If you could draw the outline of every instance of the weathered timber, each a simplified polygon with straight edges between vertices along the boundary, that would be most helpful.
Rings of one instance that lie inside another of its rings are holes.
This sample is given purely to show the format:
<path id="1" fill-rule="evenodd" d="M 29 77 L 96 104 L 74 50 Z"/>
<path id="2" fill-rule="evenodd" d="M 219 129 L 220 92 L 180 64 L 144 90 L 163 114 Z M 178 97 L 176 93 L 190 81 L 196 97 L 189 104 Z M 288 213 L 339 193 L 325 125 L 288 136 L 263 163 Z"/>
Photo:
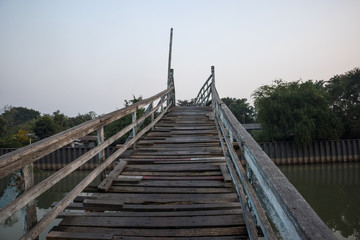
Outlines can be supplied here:
<path id="1" fill-rule="evenodd" d="M 126 166 L 118 177 L 114 178 L 107 192 L 102 192 L 96 187 L 87 187 L 84 191 L 93 194 L 89 196 L 78 196 L 66 209 L 71 209 L 97 212 L 71 213 L 63 213 L 59 215 L 63 219 L 59 227 L 53 229 L 46 237 L 53 239 L 70 236 L 68 226 L 73 229 L 84 229 L 83 233 L 76 232 L 80 240 L 89 236 L 85 229 L 108 229 L 109 237 L 126 238 L 131 237 L 138 238 L 149 237 L 155 239 L 168 238 L 175 239 L 212 237 L 220 239 L 227 237 L 231 239 L 247 237 L 243 214 L 238 198 L 232 183 L 224 181 L 220 165 L 226 161 L 221 151 L 218 136 L 201 130 L 191 134 L 185 134 L 190 131 L 185 129 L 172 130 L 173 126 L 163 124 L 162 128 L 166 133 L 164 137 L 159 134 L 142 138 L 138 143 L 135 151 L 120 160 L 128 162 Z M 205 115 L 212 109 L 208 107 L 199 109 L 192 107 L 190 112 L 184 108 L 172 107 L 162 120 L 168 123 L 178 120 L 174 116 L 182 115 L 181 111 L 186 111 L 188 117 L 195 116 L 205 116 L 208 125 L 216 129 L 214 122 Z M 124 228 L 137 230 L 137 235 L 127 235 L 117 231 Z M 101 239 L 103 232 L 94 231 L 94 235 Z M 164 235 L 165 230 L 176 230 L 168 236 Z M 119 201 L 118 208 L 108 203 Z M 218 232 L 212 232 L 208 230 L 217 228 Z M 172 117 L 171 121 L 167 121 L 168 116 Z M 176 135 L 172 135 L 172 131 L 177 131 Z M 196 120 L 192 126 L 196 128 Z M 157 132 L 157 124 L 153 131 Z M 152 236 L 147 235 L 152 230 Z M 235 227 L 239 234 L 234 232 Z M 194 228 L 198 233 L 193 232 Z"/>
<path id="2" fill-rule="evenodd" d="M 108 124 L 129 114 L 138 108 L 142 107 L 157 99 L 173 90 L 173 88 L 171 87 L 147 99 L 145 99 L 130 106 L 110 113 L 67 130 L 27 146 L 4 155 L 0 156 L 0 175 L 5 176 L 23 167 L 54 151 L 59 148 L 64 146 L 74 141 L 79 138 L 99 129 L 99 128 Z"/>
<path id="3" fill-rule="evenodd" d="M 69 203 L 79 194 L 104 170 L 117 158 L 130 146 L 136 141 L 144 134 L 152 128 L 152 126 L 156 124 L 166 112 L 169 107 L 167 107 L 156 119 L 153 123 L 150 124 L 139 132 L 135 137 L 125 144 L 103 162 L 94 170 L 83 180 L 69 193 L 49 212 L 42 219 L 42 220 L 37 223 L 34 228 L 33 228 L 21 238 L 23 239 L 29 239 L 27 238 L 38 236 L 41 231 L 54 219 L 56 218 L 57 214 L 64 210 Z"/>
<path id="4" fill-rule="evenodd" d="M 238 226 L 234 227 L 223 227 L 201 228 L 195 228 L 163 229 L 154 229 L 132 228 L 104 228 L 96 227 L 91 228 L 81 227 L 57 226 L 59 227 L 54 227 L 47 237 L 49 239 L 65 239 L 69 238 L 82 239 L 112 239 L 113 235 L 130 236 L 158 237 L 190 237 L 197 238 L 203 236 L 241 236 L 246 237 L 246 231 L 245 227 Z M 92 236 L 96 236 L 98 238 L 93 238 Z M 97 236 L 94 234 L 98 234 Z"/>
<path id="5" fill-rule="evenodd" d="M 210 217 L 202 216 L 180 217 L 115 217 L 96 217 L 98 218 L 81 216 L 79 217 L 64 217 L 59 226 L 75 226 L 98 227 L 107 227 L 111 228 L 120 227 L 127 228 L 125 227 L 134 228 L 138 227 L 153 228 L 180 228 L 209 227 L 214 227 L 221 226 L 225 227 L 232 226 L 239 226 L 244 224 L 243 218 L 236 215 L 218 215 Z"/>
<path id="6" fill-rule="evenodd" d="M 241 215 L 243 211 L 239 208 L 232 209 L 219 209 L 221 210 L 215 209 L 206 210 L 180 211 L 165 211 L 152 211 L 148 212 L 144 211 L 139 212 L 127 211 L 105 212 L 63 212 L 58 215 L 58 218 L 71 217 L 76 217 L 80 216 L 84 217 L 148 217 L 175 216 L 189 216 L 187 217 L 196 216 L 204 216 L 227 215 Z"/>
<path id="7" fill-rule="evenodd" d="M 102 191 L 108 191 L 108 190 L 111 186 L 112 183 L 117 176 L 123 171 L 127 164 L 127 162 L 125 161 L 120 161 L 115 167 L 103 181 L 99 184 L 98 189 Z"/>

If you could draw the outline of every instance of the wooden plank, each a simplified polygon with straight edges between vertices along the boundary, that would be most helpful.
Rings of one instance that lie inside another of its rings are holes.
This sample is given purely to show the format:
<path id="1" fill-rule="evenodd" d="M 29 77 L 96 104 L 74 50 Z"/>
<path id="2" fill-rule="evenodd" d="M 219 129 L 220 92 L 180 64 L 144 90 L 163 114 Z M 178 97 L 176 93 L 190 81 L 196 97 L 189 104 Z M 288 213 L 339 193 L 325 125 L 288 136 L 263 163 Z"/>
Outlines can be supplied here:
<path id="1" fill-rule="evenodd" d="M 129 176 L 122 175 L 118 176 L 115 180 L 114 178 L 114 181 L 122 183 L 125 182 L 138 182 L 142 181 L 142 178 L 144 177 L 140 176 Z"/>
<path id="2" fill-rule="evenodd" d="M 195 211 L 205 210 L 228 209 L 233 209 L 241 207 L 239 202 L 229 202 L 207 203 L 194 203 L 190 204 L 171 202 L 173 203 L 158 204 L 150 205 L 146 205 L 139 203 L 133 204 L 125 204 L 122 209 L 122 211 L 142 212 L 147 211 L 192 211 L 197 210 Z M 98 210 L 103 211 L 103 208 L 95 207 L 89 207 L 85 208 L 82 202 L 74 202 L 76 203 L 71 203 L 67 206 L 66 210 Z"/>
<path id="3" fill-rule="evenodd" d="M 240 208 L 241 206 L 239 202 L 227 202 L 223 203 L 219 203 L 193 204 L 178 204 L 174 203 L 174 204 L 153 205 L 131 204 L 126 204 L 123 206 L 123 210 L 126 211 L 170 211 L 168 210 L 175 211 L 179 211 L 208 210 L 225 209 L 229 209 Z"/>
<path id="4" fill-rule="evenodd" d="M 172 240 L 194 240 L 194 238 L 192 237 L 175 237 L 177 238 L 171 237 L 149 237 L 142 237 L 134 236 L 136 237 L 130 236 L 126 236 L 126 239 L 129 240 Z M 197 240 L 239 240 L 244 240 L 244 237 L 238 236 L 222 236 L 210 237 L 206 236 L 204 237 L 196 237 Z M 111 239 L 113 240 L 117 240 L 124 239 L 124 237 L 116 235 Z"/>
<path id="5" fill-rule="evenodd" d="M 232 179 L 229 173 L 228 169 L 226 165 L 226 163 L 222 163 L 221 165 L 220 163 L 220 168 L 225 182 L 231 182 L 232 180 Z"/>
<path id="6" fill-rule="evenodd" d="M 90 207 L 101 208 L 105 208 L 108 210 L 119 210 L 123 208 L 124 202 L 120 200 L 116 199 L 117 200 L 109 199 L 100 199 L 102 200 L 96 199 L 86 199 L 83 201 L 83 205 L 85 208 Z"/>
<path id="7" fill-rule="evenodd" d="M 125 161 L 120 161 L 115 167 L 103 181 L 99 184 L 98 189 L 105 192 L 110 188 L 112 183 L 117 176 L 124 170 L 127 165 L 127 162 Z"/>
<path id="8" fill-rule="evenodd" d="M 147 178 L 149 176 L 157 176 L 174 177 L 172 176 L 183 177 L 202 176 L 222 176 L 220 169 L 216 170 L 210 171 L 200 171 L 202 170 L 191 172 L 190 171 L 184 172 L 171 172 L 173 171 L 161 172 L 148 171 L 140 172 L 129 172 L 125 171 L 121 174 L 124 175 L 128 175 L 133 176 L 131 175 L 139 176 L 143 176 L 143 180 Z"/>
<path id="9" fill-rule="evenodd" d="M 246 229 L 244 226 L 228 227 L 198 228 L 194 228 L 162 229 L 154 229 L 132 228 L 119 228 L 81 227 L 57 226 L 52 229 L 48 235 L 46 239 L 62 239 L 66 238 L 85 239 L 91 239 L 92 236 L 99 233 L 109 236 L 107 239 L 112 239 L 113 235 L 128 236 L 160 237 L 193 237 L 195 238 L 203 236 L 246 236 Z M 98 239 L 106 239 L 101 235 L 99 235 Z M 71 233 L 75 233 L 72 237 Z"/>
<path id="10" fill-rule="evenodd" d="M 155 216 L 159 217 L 163 216 L 167 217 L 168 216 L 204 216 L 227 215 L 240 215 L 244 212 L 239 208 L 235 208 L 233 209 L 207 210 L 180 211 L 171 211 L 171 209 L 168 211 L 149 211 L 145 212 L 145 211 L 138 212 L 128 211 L 106 212 L 63 212 L 58 215 L 58 218 L 71 217 L 77 217 L 81 216 L 90 217 L 105 217 L 103 216 L 112 217 L 146 217 Z"/>
<path id="11" fill-rule="evenodd" d="M 120 182 L 115 179 L 113 186 L 133 186 L 154 187 L 169 187 L 167 188 L 177 187 L 192 188 L 203 187 L 201 188 L 207 187 L 216 188 L 214 187 L 221 188 L 233 188 L 233 184 L 231 183 L 225 183 L 221 181 L 196 180 L 189 180 L 167 181 L 162 181 L 152 180 L 142 181 L 136 184 L 130 183 L 126 183 Z"/>
<path id="12" fill-rule="evenodd" d="M 157 164 L 137 165 L 139 164 L 133 165 L 128 165 L 126 169 L 126 171 L 130 172 L 133 171 L 151 171 L 164 172 L 169 171 L 167 172 L 173 171 L 171 172 L 186 171 L 190 171 L 188 172 L 197 171 L 220 171 L 219 164 L 213 163 L 201 164 L 195 163 L 191 163 L 189 164 Z"/>
<path id="13" fill-rule="evenodd" d="M 106 199 L 111 200 L 121 199 L 120 200 L 126 203 L 132 203 L 136 204 L 145 203 L 161 203 L 178 202 L 201 203 L 219 203 L 234 202 L 238 201 L 238 197 L 236 193 L 229 193 L 205 194 L 201 193 L 183 194 L 177 194 L 149 193 L 145 194 L 141 193 L 104 193 L 99 195 L 97 199 L 100 200 Z"/>
<path id="14" fill-rule="evenodd" d="M 118 227 L 127 228 L 125 227 L 134 228 L 138 227 L 153 228 L 184 228 L 207 227 L 222 227 L 239 226 L 244 225 L 244 220 L 238 215 L 221 215 L 217 216 L 213 216 L 210 218 L 206 216 L 180 217 L 112 217 L 101 217 L 97 218 L 91 217 L 64 217 L 59 226 L 75 226 L 98 227 L 104 227 L 113 228 Z"/>
<path id="15" fill-rule="evenodd" d="M 165 176 L 143 176 L 142 180 L 164 180 L 168 181 L 181 180 L 206 180 L 223 181 L 223 177 L 221 176 L 181 176 L 177 177 Z"/>
<path id="16" fill-rule="evenodd" d="M 106 191 L 110 193 L 112 192 L 117 193 L 224 193 L 235 192 L 234 189 L 230 188 L 202 188 L 198 187 L 196 188 L 178 187 L 174 188 L 164 187 L 163 188 L 157 187 L 150 187 L 130 186 L 112 186 Z M 94 187 L 88 187 L 83 191 L 86 192 L 98 192 L 98 188 Z"/>

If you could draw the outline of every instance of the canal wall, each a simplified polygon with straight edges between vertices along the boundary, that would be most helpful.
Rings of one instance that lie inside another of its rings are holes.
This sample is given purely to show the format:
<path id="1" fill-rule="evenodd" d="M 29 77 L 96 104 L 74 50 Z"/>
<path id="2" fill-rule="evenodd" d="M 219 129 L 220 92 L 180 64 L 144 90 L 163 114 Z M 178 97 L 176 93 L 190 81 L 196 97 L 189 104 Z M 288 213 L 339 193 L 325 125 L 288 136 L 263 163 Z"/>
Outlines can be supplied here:
<path id="1" fill-rule="evenodd" d="M 276 142 L 258 143 L 261 147 L 272 160 L 275 164 L 280 165 L 302 164 L 317 163 L 324 163 L 347 162 L 360 161 L 360 139 L 349 139 L 345 140 L 338 140 L 318 141 L 308 145 L 302 146 L 297 146 L 293 143 L 289 142 Z"/>
<path id="2" fill-rule="evenodd" d="M 266 154 L 278 165 L 306 164 L 315 163 L 326 163 L 347 162 L 360 161 L 360 139 L 351 139 L 349 140 L 327 141 L 318 141 L 308 145 L 299 147 L 290 142 L 273 142 L 259 143 L 259 144 Z M 65 147 L 59 149 L 52 153 L 40 159 L 34 163 L 34 168 L 44 170 L 56 170 L 63 167 L 91 149 L 88 147 L 77 147 L 73 148 L 69 147 Z M 98 154 L 80 167 L 80 170 L 89 170 L 95 168 L 99 161 Z M 116 149 L 115 147 L 110 147 L 105 150 L 106 157 L 112 154 Z M 2 155 L 17 149 L 0 149 L 0 155 Z"/>

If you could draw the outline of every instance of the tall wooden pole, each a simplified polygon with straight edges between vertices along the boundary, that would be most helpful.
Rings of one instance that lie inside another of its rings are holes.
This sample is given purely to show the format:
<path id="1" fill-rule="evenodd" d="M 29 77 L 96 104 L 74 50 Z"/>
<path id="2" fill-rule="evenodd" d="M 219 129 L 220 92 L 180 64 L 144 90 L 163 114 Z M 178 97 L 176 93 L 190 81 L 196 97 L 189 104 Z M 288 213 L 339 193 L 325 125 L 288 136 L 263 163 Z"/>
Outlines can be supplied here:
<path id="1" fill-rule="evenodd" d="M 172 44 L 173 32 L 173 28 L 171 28 L 170 32 L 170 36 L 169 51 L 168 66 L 168 85 L 169 87 L 170 75 L 171 64 L 172 50 Z"/>

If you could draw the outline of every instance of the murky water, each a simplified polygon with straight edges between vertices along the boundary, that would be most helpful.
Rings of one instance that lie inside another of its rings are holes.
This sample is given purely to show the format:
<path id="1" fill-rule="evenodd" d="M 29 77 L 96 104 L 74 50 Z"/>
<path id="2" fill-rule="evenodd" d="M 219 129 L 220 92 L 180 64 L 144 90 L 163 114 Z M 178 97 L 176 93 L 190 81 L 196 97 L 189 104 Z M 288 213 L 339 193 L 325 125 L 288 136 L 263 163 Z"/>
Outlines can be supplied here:
<path id="1" fill-rule="evenodd" d="M 340 239 L 360 239 L 360 163 L 338 163 L 334 164 L 310 165 L 302 165 L 280 166 L 281 170 L 307 201 L 315 211 L 327 225 L 336 235 Z"/>
<path id="2" fill-rule="evenodd" d="M 281 170 L 304 197 L 312 207 L 339 239 L 360 239 L 360 163 L 352 163 L 338 164 L 308 165 L 302 165 L 280 166 Z M 49 207 L 53 202 L 58 201 L 89 173 L 85 171 L 79 171 L 72 174 L 56 185 L 37 199 L 37 212 L 40 219 L 49 209 Z M 23 235 L 22 228 L 22 219 L 21 214 L 19 211 L 5 222 L 0 224 L 0 239 L 17 239 Z M 39 182 L 51 174 L 48 172 L 35 172 L 35 182 Z M 61 220 L 55 220 L 52 225 L 48 227 L 40 237 L 40 239 L 45 239 L 46 233 L 53 226 Z M 0 190 L 4 185 L 6 180 L 0 179 Z"/>
<path id="3" fill-rule="evenodd" d="M 50 208 L 51 204 L 55 202 L 60 200 L 86 176 L 90 172 L 86 171 L 76 171 L 71 174 L 58 183 L 36 199 L 37 201 L 37 215 L 39 220 L 47 213 Z M 21 210 L 9 218 L 3 223 L 0 224 L 0 240 L 7 240 L 18 239 L 24 234 L 23 229 L 22 221 L 22 217 Z M 35 184 L 40 182 L 52 174 L 54 172 L 39 171 L 35 171 L 34 178 Z M 51 225 L 46 228 L 40 236 L 40 239 L 46 239 L 46 234 L 53 226 L 57 225 L 60 221 L 59 219 L 55 219 Z M 6 184 L 6 179 L 0 179 L 0 192 Z"/>

